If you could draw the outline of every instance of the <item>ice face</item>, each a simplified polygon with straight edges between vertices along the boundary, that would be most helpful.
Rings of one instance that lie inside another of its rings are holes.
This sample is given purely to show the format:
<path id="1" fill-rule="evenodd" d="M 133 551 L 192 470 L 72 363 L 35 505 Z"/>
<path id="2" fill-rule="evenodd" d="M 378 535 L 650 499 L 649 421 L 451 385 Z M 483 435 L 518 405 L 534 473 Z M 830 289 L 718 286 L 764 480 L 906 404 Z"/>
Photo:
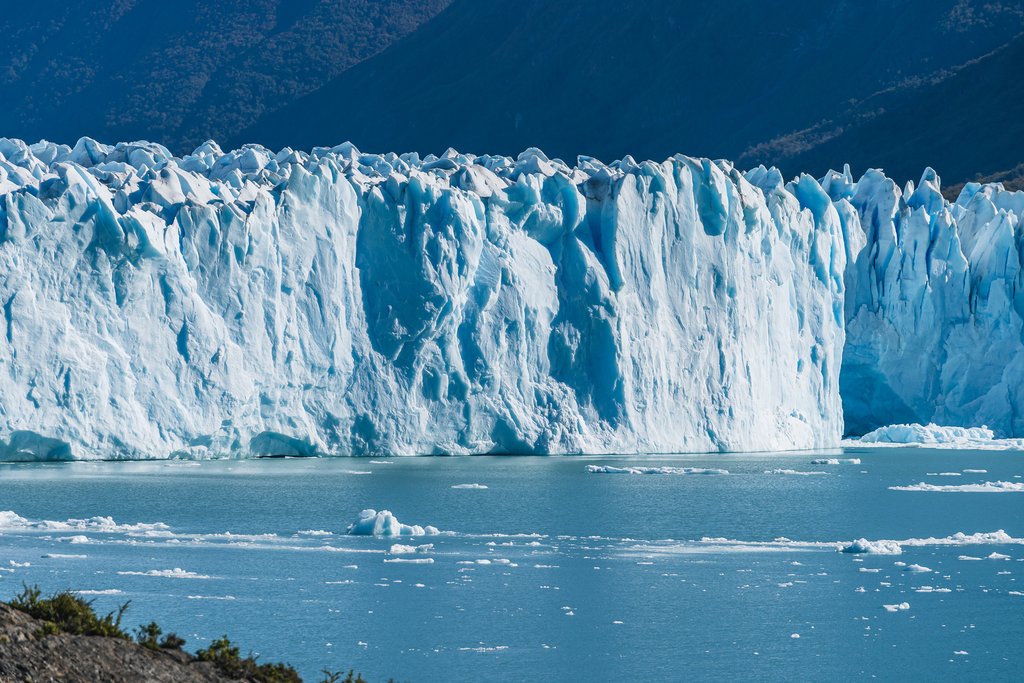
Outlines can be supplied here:
<path id="1" fill-rule="evenodd" d="M 843 276 L 857 216 L 849 201 L 836 202 L 808 175 L 785 185 L 777 171 L 759 169 L 744 176 L 727 163 L 678 156 L 661 163 L 624 160 L 608 165 L 583 157 L 574 168 L 532 149 L 514 158 L 446 153 L 443 157 L 363 154 L 350 144 L 304 152 L 250 146 L 227 152 L 208 142 L 183 159 L 150 142 L 106 146 L 85 138 L 73 147 L 0 139 L 0 458 L 134 457 L 333 454 L 659 452 L 813 448 L 837 446 L 843 429 L 838 383 L 843 334 Z"/>
<path id="2" fill-rule="evenodd" d="M 847 431 L 860 435 L 893 422 L 989 428 L 999 437 L 1024 435 L 1019 407 L 1024 401 L 1024 351 L 1022 317 L 1024 310 L 1024 283 L 1021 279 L 1021 218 L 1024 214 L 1024 192 L 1007 192 L 999 185 L 967 184 L 955 203 L 945 202 L 939 192 L 939 177 L 929 168 L 916 187 L 911 183 L 903 190 L 878 171 L 869 171 L 856 183 L 846 174 L 831 174 L 822 183 L 838 206 L 849 202 L 860 217 L 859 223 L 842 211 L 849 255 L 846 273 L 846 345 L 844 349 L 841 386 Z"/>

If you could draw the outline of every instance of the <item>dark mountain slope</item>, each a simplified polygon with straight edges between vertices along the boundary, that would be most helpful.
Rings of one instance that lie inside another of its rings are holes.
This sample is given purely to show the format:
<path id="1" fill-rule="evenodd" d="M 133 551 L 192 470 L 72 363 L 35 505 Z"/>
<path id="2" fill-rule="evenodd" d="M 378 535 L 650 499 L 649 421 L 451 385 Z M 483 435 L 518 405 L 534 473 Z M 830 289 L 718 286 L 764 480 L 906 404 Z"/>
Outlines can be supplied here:
<path id="1" fill-rule="evenodd" d="M 5 104 L 0 110 L 0 135 L 71 142 L 83 134 L 110 141 L 143 138 L 162 142 L 177 152 L 189 151 L 208 137 L 222 139 L 253 122 L 258 117 L 312 91 L 356 63 L 379 52 L 448 5 L 448 0 L 145 0 L 88 0 L 81 2 L 8 2 L 0 19 L 0 79 Z"/>
<path id="2" fill-rule="evenodd" d="M 969 178 L 985 176 L 1001 169 L 1012 168 L 1024 161 L 1024 35 L 1005 47 L 966 66 L 945 78 L 895 93 L 883 93 L 845 114 L 843 122 L 814 132 L 831 137 L 787 158 L 785 163 L 819 174 L 846 161 L 861 171 L 871 167 L 883 168 L 894 177 L 915 178 L 925 163 L 938 169 L 944 180 L 957 182 Z M 1013 174 L 1007 174 L 1005 180 L 1012 180 Z M 991 180 L 1004 180 L 999 175 Z"/>
<path id="3" fill-rule="evenodd" d="M 1020 1 L 987 4 L 985 12 L 971 12 L 971 3 L 937 0 L 766 3 L 753 0 L 656 2 L 652 0 L 458 0 L 447 10 L 390 49 L 344 73 L 314 93 L 262 119 L 229 142 L 257 141 L 273 146 L 308 147 L 348 140 L 369 151 L 412 150 L 437 153 L 451 145 L 464 151 L 514 153 L 532 145 L 567 159 L 584 152 L 607 160 L 624 154 L 661 159 L 675 152 L 734 158 L 768 140 L 820 124 L 885 88 L 900 89 L 988 53 L 1008 43 L 1024 26 Z M 787 160 L 777 155 L 748 155 L 747 162 Z M 799 168 L 797 161 L 784 164 L 790 174 Z"/>

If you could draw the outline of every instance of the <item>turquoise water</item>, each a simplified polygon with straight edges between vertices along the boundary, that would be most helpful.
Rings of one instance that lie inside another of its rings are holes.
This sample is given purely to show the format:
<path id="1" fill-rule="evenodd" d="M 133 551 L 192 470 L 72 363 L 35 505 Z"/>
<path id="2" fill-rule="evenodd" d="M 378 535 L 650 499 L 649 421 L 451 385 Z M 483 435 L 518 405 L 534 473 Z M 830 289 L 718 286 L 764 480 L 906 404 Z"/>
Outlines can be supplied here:
<path id="1" fill-rule="evenodd" d="M 612 680 L 881 678 L 1013 680 L 1024 662 L 1024 546 L 1019 542 L 951 545 L 951 534 L 1004 531 L 1013 539 L 1024 539 L 1024 493 L 896 492 L 888 486 L 915 484 L 963 485 L 988 481 L 1024 482 L 1024 453 L 849 448 L 845 453 L 638 458 L 553 458 L 493 457 L 63 464 L 0 466 L 0 510 L 11 510 L 0 526 L 0 594 L 12 596 L 23 582 L 88 591 L 102 610 L 130 599 L 129 625 L 156 619 L 196 648 L 223 633 L 267 659 L 286 659 L 313 681 L 321 668 L 357 668 L 373 681 Z M 347 536 L 346 527 L 367 507 L 391 510 L 403 523 L 436 526 L 442 535 L 397 539 Z M 700 467 L 725 468 L 730 474 L 594 474 L 586 465 Z M 907 540 L 900 555 L 843 554 L 836 544 L 859 538 Z M 861 458 L 861 464 L 811 465 L 817 457 Z M 389 553 L 393 543 L 434 546 L 406 554 Z M 108 515 L 118 524 L 65 522 Z M 827 472 L 813 475 L 767 474 L 774 469 Z M 896 563 L 932 569 L 918 573 Z"/>

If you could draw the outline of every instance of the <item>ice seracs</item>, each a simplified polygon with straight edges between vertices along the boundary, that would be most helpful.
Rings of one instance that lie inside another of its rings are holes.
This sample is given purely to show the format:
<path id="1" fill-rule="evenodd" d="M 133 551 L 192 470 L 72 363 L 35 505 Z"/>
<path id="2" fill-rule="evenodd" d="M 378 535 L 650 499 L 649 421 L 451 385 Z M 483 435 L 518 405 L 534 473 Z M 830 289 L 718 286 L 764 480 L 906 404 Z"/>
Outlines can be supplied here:
<path id="1" fill-rule="evenodd" d="M 878 171 L 870 170 L 856 182 L 848 171 L 829 174 L 821 183 L 834 202 L 855 210 L 839 212 L 844 221 L 848 257 L 845 278 L 846 341 L 841 382 L 847 432 L 859 435 L 893 422 L 979 427 L 987 424 L 997 437 L 1024 436 L 1024 424 L 1014 408 L 1024 400 L 1024 320 L 1024 282 L 1021 270 L 1021 220 L 1024 215 L 1024 192 L 1008 192 L 1000 185 L 967 184 L 954 204 L 942 199 L 939 176 L 928 168 L 919 182 L 902 188 Z"/>
<path id="2" fill-rule="evenodd" d="M 532 148 L 517 156 L 364 154 L 349 143 L 308 152 L 248 146 L 226 152 L 210 141 L 180 159 L 155 143 L 105 145 L 83 137 L 75 146 L 0 140 L 0 460 L 363 454 L 500 453 L 608 453 L 783 450 L 835 447 L 845 431 L 860 435 L 895 420 L 990 428 L 996 438 L 1024 434 L 1015 406 L 1024 405 L 1024 289 L 1020 250 L 1024 194 L 969 183 L 954 204 L 943 200 L 934 171 L 904 188 L 874 169 L 855 181 L 849 170 L 785 182 L 778 170 L 761 167 L 742 173 L 727 162 L 676 156 L 661 162 L 581 158 L 572 166 Z"/>
<path id="3" fill-rule="evenodd" d="M 843 330 L 844 212 L 809 175 L 788 183 L 767 168 L 745 175 L 727 163 L 679 156 L 660 162 L 579 160 L 574 167 L 532 148 L 517 156 L 363 154 L 350 143 L 306 152 L 249 146 L 227 152 L 208 142 L 183 159 L 152 143 L 104 145 L 83 137 L 74 147 L 0 139 L 0 459 L 202 457 L 235 455 L 495 453 L 613 453 L 804 449 L 837 445 L 843 429 L 838 390 Z"/>

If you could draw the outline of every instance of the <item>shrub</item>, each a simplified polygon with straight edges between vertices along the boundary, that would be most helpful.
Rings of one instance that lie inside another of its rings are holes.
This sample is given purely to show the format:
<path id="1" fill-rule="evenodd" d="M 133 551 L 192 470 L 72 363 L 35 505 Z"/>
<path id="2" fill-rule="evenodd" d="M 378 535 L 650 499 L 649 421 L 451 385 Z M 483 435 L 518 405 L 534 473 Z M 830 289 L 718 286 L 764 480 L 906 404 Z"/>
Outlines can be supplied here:
<path id="1" fill-rule="evenodd" d="M 258 683 L 301 683 L 301 679 L 295 669 L 285 663 L 269 663 L 259 664 L 252 655 L 242 658 L 238 647 L 233 645 L 227 637 L 224 636 L 211 642 L 208 648 L 197 651 L 197 659 L 213 663 L 219 672 L 230 678 L 254 680 Z"/>
<path id="2" fill-rule="evenodd" d="M 162 630 L 156 622 L 151 622 L 145 625 L 140 625 L 136 631 L 136 642 L 144 647 L 153 650 L 157 650 L 160 648 L 159 637 L 162 633 Z"/>
<path id="3" fill-rule="evenodd" d="M 176 650 L 181 650 L 187 641 L 174 633 L 169 633 L 160 641 L 159 646 L 161 649 Z"/>
<path id="4" fill-rule="evenodd" d="M 64 591 L 54 594 L 48 598 L 43 598 L 39 587 L 25 585 L 21 594 L 9 602 L 10 606 L 44 622 L 41 635 L 49 635 L 61 632 L 77 635 L 102 636 L 130 639 L 129 635 L 120 627 L 122 616 L 130 603 L 126 602 L 115 612 L 99 617 L 92 608 L 92 601 L 87 601 L 72 592 Z"/>

